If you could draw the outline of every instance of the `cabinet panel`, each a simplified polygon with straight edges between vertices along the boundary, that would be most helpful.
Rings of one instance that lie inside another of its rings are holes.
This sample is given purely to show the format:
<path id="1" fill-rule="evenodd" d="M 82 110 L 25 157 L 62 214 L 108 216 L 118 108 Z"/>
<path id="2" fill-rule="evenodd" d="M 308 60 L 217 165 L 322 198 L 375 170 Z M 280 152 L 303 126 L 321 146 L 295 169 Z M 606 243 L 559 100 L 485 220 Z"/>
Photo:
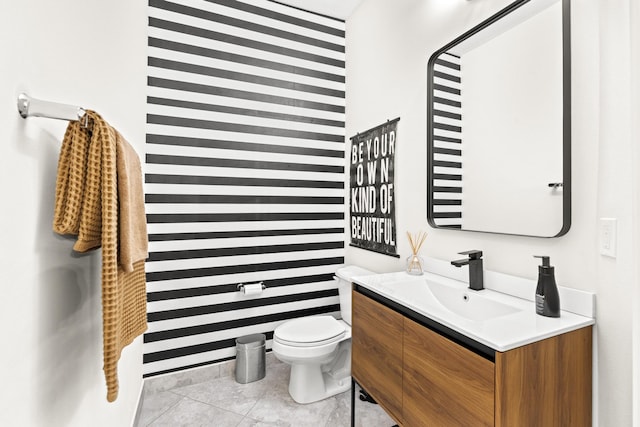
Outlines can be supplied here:
<path id="1" fill-rule="evenodd" d="M 400 425 L 410 427 L 427 426 L 431 427 L 482 426 L 508 427 L 517 426 L 537 427 L 592 426 L 592 327 L 587 327 L 510 350 L 506 352 L 495 352 L 495 363 L 431 329 L 420 322 L 420 318 L 398 312 L 358 292 L 353 292 L 353 377 Z"/>
<path id="2" fill-rule="evenodd" d="M 512 426 L 516 425 L 539 426 L 591 426 L 592 348 L 592 328 L 588 327 L 550 338 L 502 353 L 496 353 L 496 426 Z"/>
<path id="3" fill-rule="evenodd" d="M 356 381 L 388 412 L 398 421 L 401 421 L 402 407 L 402 351 L 403 319 L 402 315 L 356 292 L 353 292 L 352 319 L 352 374 Z"/>
<path id="4" fill-rule="evenodd" d="M 404 330 L 403 416 L 407 426 L 494 426 L 494 382 L 495 370 L 492 362 L 449 340 L 412 320 L 404 319 Z"/>

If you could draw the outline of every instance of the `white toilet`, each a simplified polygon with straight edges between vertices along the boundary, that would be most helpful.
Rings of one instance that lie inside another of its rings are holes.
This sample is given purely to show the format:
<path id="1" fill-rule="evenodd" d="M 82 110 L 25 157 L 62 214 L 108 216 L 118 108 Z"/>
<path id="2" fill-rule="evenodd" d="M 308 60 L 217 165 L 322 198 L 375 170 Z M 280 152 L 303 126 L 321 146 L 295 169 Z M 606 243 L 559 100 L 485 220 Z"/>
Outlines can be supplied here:
<path id="1" fill-rule="evenodd" d="M 289 392 L 292 398 L 300 404 L 315 402 L 348 390 L 351 384 L 351 285 L 353 277 L 375 274 L 371 271 L 355 266 L 347 266 L 337 270 L 335 278 L 338 282 L 338 286 L 340 302 L 341 320 L 337 320 L 331 315 L 312 316 L 290 320 L 278 326 L 274 331 L 272 351 L 278 359 L 291 365 Z"/>

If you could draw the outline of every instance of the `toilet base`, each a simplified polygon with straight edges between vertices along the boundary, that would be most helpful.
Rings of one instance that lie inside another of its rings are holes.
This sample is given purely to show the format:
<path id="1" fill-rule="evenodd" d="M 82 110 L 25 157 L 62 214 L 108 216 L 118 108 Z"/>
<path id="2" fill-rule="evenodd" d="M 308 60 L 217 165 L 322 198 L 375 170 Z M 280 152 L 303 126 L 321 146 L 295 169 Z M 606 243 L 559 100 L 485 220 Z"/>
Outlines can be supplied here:
<path id="1" fill-rule="evenodd" d="M 326 372 L 322 372 L 321 367 L 317 365 L 297 364 L 291 365 L 291 375 L 289 385 L 289 392 L 294 401 L 301 404 L 306 404 L 316 402 L 346 391 L 350 389 L 351 385 L 351 377 L 347 376 L 342 378 L 336 379 Z"/>
<path id="2" fill-rule="evenodd" d="M 294 401 L 298 403 L 305 404 L 322 400 L 332 396 L 349 390 L 351 386 L 350 364 L 351 352 L 351 340 L 340 344 L 337 352 L 331 363 L 325 365 L 310 363 L 295 363 L 291 364 L 291 369 L 289 387 L 289 392 Z"/>

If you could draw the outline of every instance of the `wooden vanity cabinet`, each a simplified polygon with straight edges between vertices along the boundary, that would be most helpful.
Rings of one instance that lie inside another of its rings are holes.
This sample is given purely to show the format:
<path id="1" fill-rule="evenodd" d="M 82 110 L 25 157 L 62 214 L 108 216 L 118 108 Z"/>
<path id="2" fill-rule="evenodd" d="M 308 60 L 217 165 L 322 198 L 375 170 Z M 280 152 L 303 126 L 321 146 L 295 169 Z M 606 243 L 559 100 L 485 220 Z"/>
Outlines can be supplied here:
<path id="1" fill-rule="evenodd" d="M 352 377 L 393 417 L 400 423 L 402 414 L 403 342 L 403 327 L 404 317 L 395 311 L 359 293 L 354 292 L 352 303 L 352 331 L 357 332 L 352 334 Z"/>
<path id="2" fill-rule="evenodd" d="M 422 426 L 424 420 L 429 420 L 428 425 L 439 426 L 494 426 L 494 363 L 454 343 L 435 332 L 405 317 L 404 321 L 403 372 L 403 417 L 407 426 Z"/>
<path id="3" fill-rule="evenodd" d="M 591 427 L 592 347 L 592 326 L 587 327 L 536 342 L 504 352 L 485 353 L 447 336 L 446 331 L 437 331 L 427 325 L 421 315 L 406 310 L 402 312 L 388 306 L 384 298 L 369 297 L 355 290 L 353 296 L 353 353 L 352 370 L 354 379 L 402 426 L 410 427 L 433 426 L 437 427 L 468 426 L 526 427 L 530 426 Z"/>
<path id="4" fill-rule="evenodd" d="M 496 352 L 496 405 L 496 426 L 512 426 L 516 425 L 537 426 L 563 426 L 590 427 L 592 423 L 592 325 L 533 343 L 504 352 Z"/>

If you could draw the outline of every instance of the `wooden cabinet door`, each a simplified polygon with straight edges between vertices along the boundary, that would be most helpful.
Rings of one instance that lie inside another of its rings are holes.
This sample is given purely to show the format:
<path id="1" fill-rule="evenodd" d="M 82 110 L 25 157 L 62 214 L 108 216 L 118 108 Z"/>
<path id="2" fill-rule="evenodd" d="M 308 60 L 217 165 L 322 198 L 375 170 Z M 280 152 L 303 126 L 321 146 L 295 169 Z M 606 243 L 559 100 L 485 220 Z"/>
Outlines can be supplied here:
<path id="1" fill-rule="evenodd" d="M 456 426 L 494 426 L 494 363 L 455 343 L 433 331 L 409 319 L 404 319 L 403 416 L 407 426 L 451 427 Z"/>
<path id="2" fill-rule="evenodd" d="M 562 427 L 566 426 L 587 427 L 592 426 L 592 326 L 584 328 L 553 337 L 501 353 L 496 352 L 496 427 L 506 427 L 520 425 L 532 427 Z"/>
<path id="3" fill-rule="evenodd" d="M 359 293 L 354 291 L 352 303 L 352 374 L 356 381 L 398 422 L 402 422 L 402 372 L 403 316 L 389 308 Z"/>

